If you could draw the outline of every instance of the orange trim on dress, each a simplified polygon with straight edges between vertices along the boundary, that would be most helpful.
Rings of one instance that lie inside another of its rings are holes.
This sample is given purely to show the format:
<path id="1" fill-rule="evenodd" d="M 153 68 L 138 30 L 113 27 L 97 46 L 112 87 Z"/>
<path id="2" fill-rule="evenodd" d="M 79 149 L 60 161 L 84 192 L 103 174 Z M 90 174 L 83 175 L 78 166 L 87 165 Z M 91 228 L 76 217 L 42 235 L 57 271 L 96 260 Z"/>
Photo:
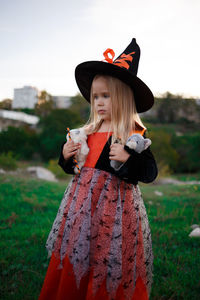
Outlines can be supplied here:
<path id="1" fill-rule="evenodd" d="M 74 276 L 73 266 L 70 262 L 67 256 L 64 258 L 63 265 L 63 269 L 58 269 L 59 263 L 60 265 L 60 260 L 56 258 L 53 251 L 50 261 L 46 274 L 42 289 L 39 296 L 38 300 L 63 300 L 67 299 L 74 300 L 109 300 L 109 295 L 106 288 L 106 280 L 105 278 L 100 287 L 95 296 L 94 296 L 92 292 L 93 276 L 93 272 L 92 270 L 84 276 L 81 280 L 79 289 L 77 288 L 75 274 Z M 136 284 L 133 296 L 131 300 L 148 300 L 148 293 L 145 285 L 141 277 L 139 276 L 136 281 Z M 117 290 L 115 300 L 121 300 L 125 299 L 122 284 L 120 284 Z"/>
<path id="2" fill-rule="evenodd" d="M 90 149 L 84 165 L 84 167 L 89 167 L 94 168 L 108 139 L 112 134 L 112 132 L 108 133 L 109 132 L 96 132 L 88 136 L 88 138 L 87 142 L 89 149 Z M 137 123 L 136 124 L 136 129 L 129 134 L 131 135 L 135 133 L 138 133 L 142 135 L 143 135 L 146 129 Z"/>
<path id="3" fill-rule="evenodd" d="M 90 149 L 85 163 L 84 167 L 89 167 L 94 168 L 105 145 L 108 139 L 108 132 L 96 132 L 88 136 L 88 141 L 87 141 L 89 149 Z M 112 132 L 110 132 L 109 136 L 113 135 L 112 134 Z"/>

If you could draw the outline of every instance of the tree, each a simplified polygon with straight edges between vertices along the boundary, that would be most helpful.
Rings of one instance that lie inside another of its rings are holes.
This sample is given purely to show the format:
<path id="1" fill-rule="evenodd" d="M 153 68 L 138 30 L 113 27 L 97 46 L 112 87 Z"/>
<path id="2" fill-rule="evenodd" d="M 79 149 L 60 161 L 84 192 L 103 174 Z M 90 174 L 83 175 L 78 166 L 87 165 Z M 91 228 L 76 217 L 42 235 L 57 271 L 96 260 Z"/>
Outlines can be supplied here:
<path id="1" fill-rule="evenodd" d="M 53 100 L 51 95 L 44 90 L 42 91 L 41 91 L 39 96 L 38 98 L 38 102 L 35 106 L 35 111 L 37 115 L 44 117 L 48 115 L 54 108 Z"/>
<path id="2" fill-rule="evenodd" d="M 157 104 L 155 108 L 157 111 L 157 118 L 159 122 L 166 123 L 181 123 L 194 122 L 198 123 L 199 121 L 199 117 L 200 109 L 195 100 L 196 99 L 185 99 L 180 95 L 173 95 L 168 92 L 163 95 L 163 97 L 156 100 Z"/>
<path id="3" fill-rule="evenodd" d="M 11 110 L 12 108 L 12 99 L 8 98 L 5 99 L 0 102 L 0 109 L 2 109 Z"/>
<path id="4" fill-rule="evenodd" d="M 90 111 L 90 105 L 80 94 L 75 95 L 77 96 L 71 97 L 71 103 L 72 103 L 69 109 L 74 113 L 79 114 L 81 118 L 83 123 L 84 123 L 88 120 Z"/>

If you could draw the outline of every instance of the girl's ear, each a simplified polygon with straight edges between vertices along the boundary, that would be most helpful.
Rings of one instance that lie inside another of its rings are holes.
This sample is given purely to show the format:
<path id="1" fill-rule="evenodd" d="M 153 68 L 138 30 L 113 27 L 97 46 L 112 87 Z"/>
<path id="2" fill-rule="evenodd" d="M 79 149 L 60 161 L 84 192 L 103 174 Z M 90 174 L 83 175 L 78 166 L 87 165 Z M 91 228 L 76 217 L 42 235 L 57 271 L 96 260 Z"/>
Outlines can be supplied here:
<path id="1" fill-rule="evenodd" d="M 144 138 L 144 150 L 146 150 L 151 144 L 152 143 L 150 139 L 146 138 L 145 140 Z"/>

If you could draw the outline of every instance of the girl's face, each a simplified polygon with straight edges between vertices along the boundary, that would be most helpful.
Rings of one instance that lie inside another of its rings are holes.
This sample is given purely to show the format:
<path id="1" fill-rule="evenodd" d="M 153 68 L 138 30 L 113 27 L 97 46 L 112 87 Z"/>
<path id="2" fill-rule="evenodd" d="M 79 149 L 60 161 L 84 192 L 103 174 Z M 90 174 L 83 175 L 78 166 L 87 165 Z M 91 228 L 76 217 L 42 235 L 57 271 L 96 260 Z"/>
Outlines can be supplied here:
<path id="1" fill-rule="evenodd" d="M 99 77 L 93 81 L 92 88 L 92 95 L 94 103 L 94 108 L 97 113 L 100 117 L 106 121 L 111 121 L 111 99 L 110 94 L 106 80 L 102 77 Z"/>

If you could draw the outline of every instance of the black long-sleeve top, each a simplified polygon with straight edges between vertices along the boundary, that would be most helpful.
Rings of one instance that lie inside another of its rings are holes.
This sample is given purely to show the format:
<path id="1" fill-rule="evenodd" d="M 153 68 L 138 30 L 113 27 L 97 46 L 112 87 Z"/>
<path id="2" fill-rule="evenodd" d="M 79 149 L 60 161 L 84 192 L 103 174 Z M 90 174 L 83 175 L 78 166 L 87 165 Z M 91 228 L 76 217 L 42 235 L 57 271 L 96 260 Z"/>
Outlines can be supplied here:
<path id="1" fill-rule="evenodd" d="M 103 149 L 95 166 L 95 168 L 103 170 L 111 173 L 116 175 L 121 179 L 129 183 L 136 184 L 140 181 L 145 183 L 149 183 L 155 180 L 157 176 L 158 172 L 156 162 L 152 153 L 149 147 L 141 153 L 138 153 L 132 149 L 131 149 L 125 145 L 124 148 L 130 155 L 128 159 L 121 167 L 118 171 L 114 170 L 110 165 L 109 152 L 110 152 L 111 136 L 110 136 Z M 63 156 L 63 147 L 66 142 L 63 142 L 58 163 L 66 173 L 70 174 L 74 174 L 74 168 L 73 157 L 72 157 L 66 161 Z"/>

